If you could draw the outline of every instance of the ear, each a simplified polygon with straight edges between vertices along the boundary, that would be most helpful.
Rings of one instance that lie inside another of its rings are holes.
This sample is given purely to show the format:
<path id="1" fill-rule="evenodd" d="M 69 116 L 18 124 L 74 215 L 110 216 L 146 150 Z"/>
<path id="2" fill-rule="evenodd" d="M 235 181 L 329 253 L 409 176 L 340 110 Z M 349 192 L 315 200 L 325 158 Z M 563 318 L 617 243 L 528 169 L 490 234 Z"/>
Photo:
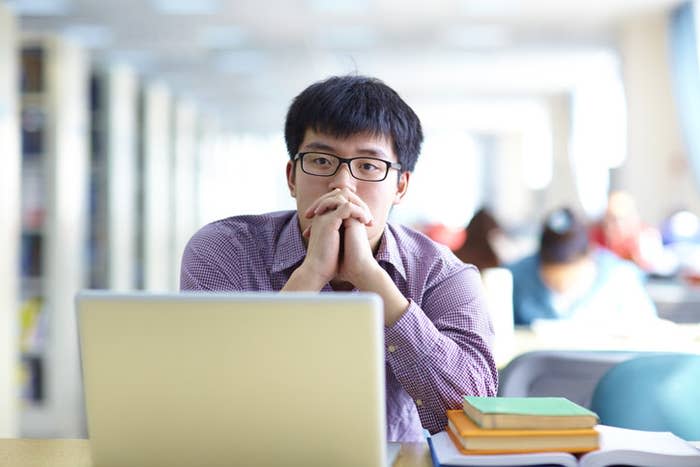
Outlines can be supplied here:
<path id="1" fill-rule="evenodd" d="M 295 166 L 294 162 L 288 160 L 286 167 L 286 175 L 288 186 L 290 193 L 291 197 L 296 198 L 295 171 Z"/>
<path id="2" fill-rule="evenodd" d="M 394 205 L 400 204 L 407 191 L 409 183 L 410 177 L 411 172 L 402 172 L 399 177 L 397 188 L 394 199 L 393 204 Z"/>

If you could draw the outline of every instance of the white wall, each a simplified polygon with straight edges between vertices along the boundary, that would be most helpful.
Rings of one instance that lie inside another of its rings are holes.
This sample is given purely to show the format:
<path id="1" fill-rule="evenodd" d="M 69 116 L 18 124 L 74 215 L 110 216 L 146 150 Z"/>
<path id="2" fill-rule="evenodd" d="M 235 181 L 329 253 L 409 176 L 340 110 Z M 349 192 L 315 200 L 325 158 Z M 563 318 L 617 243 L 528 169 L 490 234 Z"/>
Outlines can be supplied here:
<path id="1" fill-rule="evenodd" d="M 3 281 L 0 285 L 0 438 L 17 436 L 18 430 L 18 400 L 17 373 L 19 361 L 17 336 L 19 329 L 17 315 L 19 307 L 18 292 L 19 288 L 18 275 L 19 254 L 20 166 L 18 107 L 19 78 L 18 73 L 18 46 L 16 37 L 17 27 L 15 19 L 5 5 L 0 2 L 0 151 L 2 155 L 2 170 L 0 170 L 0 277 Z"/>
<path id="2" fill-rule="evenodd" d="M 628 161 L 619 169 L 620 188 L 628 189 L 637 200 L 642 217 L 645 221 L 656 224 L 672 209 L 682 205 L 700 213 L 700 198 L 692 177 L 683 144 L 671 85 L 668 27 L 668 16 L 664 14 L 629 19 L 621 28 L 620 45 L 623 67 L 623 78 L 626 90 L 628 107 Z"/>
<path id="3" fill-rule="evenodd" d="M 549 97 L 548 101 L 551 114 L 553 165 L 553 176 L 550 184 L 546 189 L 540 213 L 536 220 L 539 221 L 546 212 L 562 206 L 568 206 L 580 213 L 582 209 L 576 188 L 570 156 L 571 116 L 570 94 L 561 94 Z"/>
<path id="4" fill-rule="evenodd" d="M 695 25 L 696 43 L 696 50 L 698 57 L 698 62 L 700 65 L 700 0 L 693 0 L 694 21 Z"/>

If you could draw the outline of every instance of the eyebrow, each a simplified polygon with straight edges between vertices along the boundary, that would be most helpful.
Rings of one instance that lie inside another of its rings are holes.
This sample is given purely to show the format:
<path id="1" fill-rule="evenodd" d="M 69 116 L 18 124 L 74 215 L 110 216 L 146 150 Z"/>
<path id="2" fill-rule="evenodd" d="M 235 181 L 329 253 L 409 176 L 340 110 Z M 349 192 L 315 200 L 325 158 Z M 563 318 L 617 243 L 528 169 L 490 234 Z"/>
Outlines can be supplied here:
<path id="1" fill-rule="evenodd" d="M 309 143 L 304 145 L 304 150 L 313 150 L 329 152 L 334 154 L 338 153 L 334 147 L 324 143 L 313 141 Z M 384 152 L 378 149 L 370 148 L 360 148 L 355 152 L 359 155 L 363 155 L 385 159 L 389 158 Z"/>

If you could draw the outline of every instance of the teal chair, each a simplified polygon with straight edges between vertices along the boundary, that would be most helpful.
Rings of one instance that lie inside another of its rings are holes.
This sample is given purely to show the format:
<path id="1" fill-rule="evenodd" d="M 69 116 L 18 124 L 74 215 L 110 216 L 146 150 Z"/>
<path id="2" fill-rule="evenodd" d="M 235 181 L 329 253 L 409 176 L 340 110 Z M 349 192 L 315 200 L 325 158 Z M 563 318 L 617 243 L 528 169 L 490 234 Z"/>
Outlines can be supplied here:
<path id="1" fill-rule="evenodd" d="M 593 392 L 598 381 L 609 369 L 621 362 L 643 354 L 643 352 L 630 351 L 576 350 L 538 350 L 524 353 L 515 358 L 499 372 L 498 396 L 533 397 L 556 396 L 565 397 L 574 402 L 585 407 L 590 407 Z"/>
<path id="2" fill-rule="evenodd" d="M 603 375 L 594 389 L 590 409 L 597 413 L 602 424 L 620 427 L 651 431 L 670 431 L 687 440 L 700 440 L 700 355 L 676 354 L 660 354 L 637 357 L 617 364 Z"/>

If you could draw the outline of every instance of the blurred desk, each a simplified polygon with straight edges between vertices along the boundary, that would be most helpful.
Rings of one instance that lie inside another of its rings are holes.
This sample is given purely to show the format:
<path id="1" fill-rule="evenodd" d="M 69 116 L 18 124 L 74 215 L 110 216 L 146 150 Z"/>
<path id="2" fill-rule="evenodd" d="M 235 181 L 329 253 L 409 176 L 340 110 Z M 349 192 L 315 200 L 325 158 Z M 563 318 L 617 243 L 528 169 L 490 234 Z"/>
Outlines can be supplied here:
<path id="1" fill-rule="evenodd" d="M 700 286 L 688 284 L 681 279 L 650 279 L 647 284 L 646 287 L 650 297 L 656 306 L 659 317 L 679 323 L 696 323 L 700 322 Z"/>
<path id="2" fill-rule="evenodd" d="M 515 328 L 512 358 L 529 351 L 540 350 L 621 350 L 659 352 L 679 352 L 700 354 L 700 323 L 685 324 L 675 323 L 665 320 L 655 320 L 644 323 L 614 324 L 607 326 L 586 326 L 579 322 L 556 321 L 535 323 L 532 328 Z"/>
<path id="3" fill-rule="evenodd" d="M 92 463 L 88 439 L 0 439 L 0 467 L 92 467 Z M 429 451 L 426 443 L 404 443 L 393 467 L 432 467 Z"/>

